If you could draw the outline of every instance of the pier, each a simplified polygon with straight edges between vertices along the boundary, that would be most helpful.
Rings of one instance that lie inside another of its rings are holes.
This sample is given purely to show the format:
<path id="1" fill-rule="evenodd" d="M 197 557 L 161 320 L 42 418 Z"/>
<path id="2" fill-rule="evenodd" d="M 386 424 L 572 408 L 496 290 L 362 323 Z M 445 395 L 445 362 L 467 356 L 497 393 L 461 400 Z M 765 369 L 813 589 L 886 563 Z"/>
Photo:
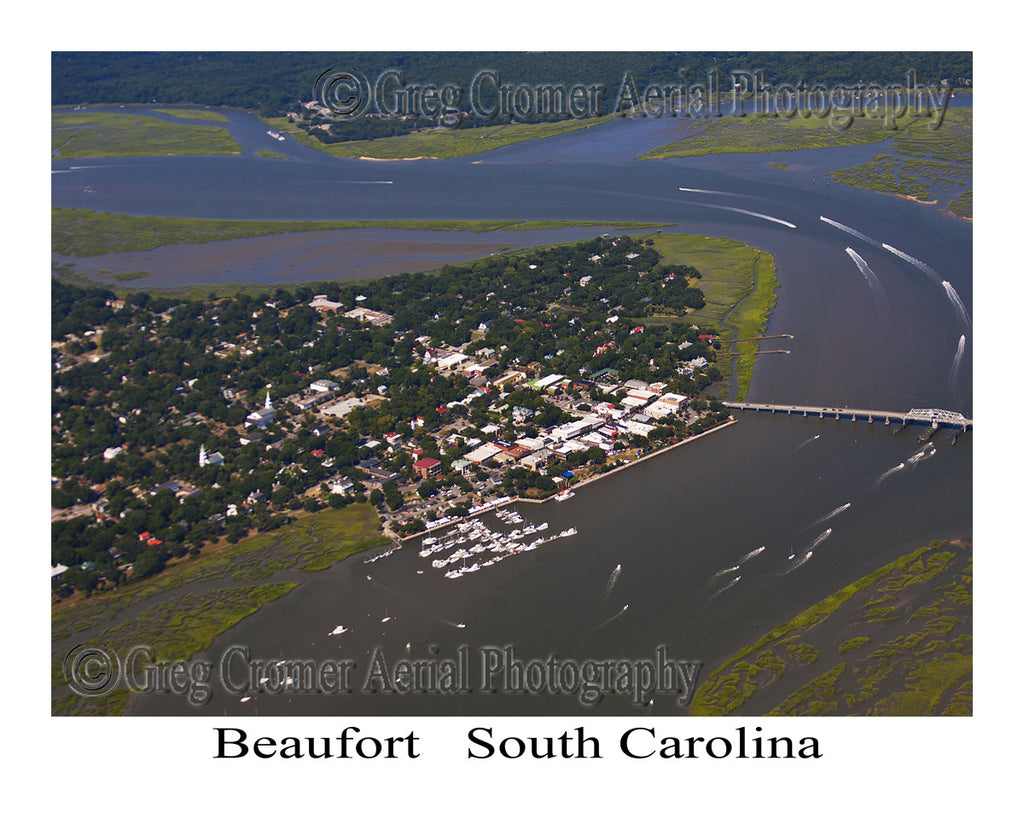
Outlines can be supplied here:
<path id="1" fill-rule="evenodd" d="M 973 421 L 956 412 L 940 409 L 913 409 L 903 412 L 869 409 L 858 409 L 846 407 L 826 407 L 735 402 L 722 402 L 726 408 L 750 411 L 777 413 L 807 417 L 846 419 L 854 421 L 863 420 L 870 424 L 879 421 L 888 426 L 894 423 L 904 426 L 911 423 L 928 424 L 935 430 L 941 426 L 957 428 L 963 433 L 973 426 Z"/>

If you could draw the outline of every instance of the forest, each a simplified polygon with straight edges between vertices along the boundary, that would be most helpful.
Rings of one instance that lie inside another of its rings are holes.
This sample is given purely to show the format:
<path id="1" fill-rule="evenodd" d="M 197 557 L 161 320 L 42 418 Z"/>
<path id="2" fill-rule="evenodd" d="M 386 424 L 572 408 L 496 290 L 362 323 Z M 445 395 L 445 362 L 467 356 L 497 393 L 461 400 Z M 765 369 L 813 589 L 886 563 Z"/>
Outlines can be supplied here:
<path id="1" fill-rule="evenodd" d="M 712 68 L 724 73 L 762 69 L 768 83 L 809 81 L 829 86 L 862 82 L 892 83 L 904 81 L 908 70 L 916 70 L 920 84 L 948 82 L 959 87 L 971 84 L 973 73 L 971 52 L 582 52 L 200 52 L 54 52 L 51 57 L 51 105 L 181 103 L 257 110 L 263 116 L 281 115 L 313 97 L 313 88 L 319 74 L 329 69 L 351 69 L 371 78 L 390 68 L 404 73 L 410 82 L 468 87 L 475 73 L 486 68 L 499 72 L 505 84 L 564 83 L 603 84 L 610 92 L 602 99 L 609 112 L 625 72 L 632 72 L 640 86 L 652 83 L 679 83 L 684 71 L 697 83 Z M 345 133 L 345 139 L 365 138 Z"/>

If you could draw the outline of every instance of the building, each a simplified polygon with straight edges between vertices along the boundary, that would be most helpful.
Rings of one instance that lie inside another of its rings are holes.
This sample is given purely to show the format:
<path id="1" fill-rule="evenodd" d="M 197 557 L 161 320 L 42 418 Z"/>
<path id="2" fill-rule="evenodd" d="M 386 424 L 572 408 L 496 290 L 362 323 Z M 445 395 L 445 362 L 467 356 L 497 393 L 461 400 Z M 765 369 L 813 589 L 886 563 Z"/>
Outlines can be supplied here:
<path id="1" fill-rule="evenodd" d="M 201 444 L 199 456 L 199 466 L 208 466 L 206 465 L 218 466 L 224 464 L 224 459 L 220 452 L 206 453 L 205 446 Z"/>
<path id="2" fill-rule="evenodd" d="M 341 303 L 329 300 L 325 294 L 321 294 L 314 297 L 309 306 L 314 309 L 329 312 L 336 313 L 343 306 Z"/>
<path id="3" fill-rule="evenodd" d="M 381 312 L 361 307 L 357 307 L 344 313 L 344 317 L 355 319 L 361 322 L 369 323 L 373 326 L 380 326 L 388 324 L 394 319 L 391 315 Z"/>
<path id="4" fill-rule="evenodd" d="M 328 484 L 330 493 L 346 496 L 354 492 L 354 482 L 349 478 L 342 475 L 331 480 Z"/>
<path id="5" fill-rule="evenodd" d="M 442 469 L 442 462 L 430 457 L 424 457 L 414 462 L 413 466 L 414 470 L 419 474 L 422 479 L 426 479 L 440 474 Z"/>

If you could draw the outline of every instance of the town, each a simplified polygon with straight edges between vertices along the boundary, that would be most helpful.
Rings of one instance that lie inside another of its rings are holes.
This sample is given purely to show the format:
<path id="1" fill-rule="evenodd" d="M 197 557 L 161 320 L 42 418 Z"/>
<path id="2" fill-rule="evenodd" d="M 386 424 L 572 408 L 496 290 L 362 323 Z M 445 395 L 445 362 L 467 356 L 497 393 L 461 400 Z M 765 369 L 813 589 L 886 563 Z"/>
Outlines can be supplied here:
<path id="1" fill-rule="evenodd" d="M 297 516 L 364 501 L 377 508 L 385 534 L 397 541 L 457 520 L 501 499 L 569 498 L 574 486 L 728 421 L 728 411 L 703 391 L 723 377 L 715 358 L 721 344 L 715 329 L 694 327 L 685 314 L 704 305 L 696 268 L 662 264 L 650 239 L 606 236 L 576 244 L 487 257 L 474 263 L 356 283 L 333 283 L 191 300 L 139 292 L 119 298 L 111 291 L 53 280 L 53 359 L 52 582 L 57 597 L 106 589 L 157 573 L 171 560 L 199 555 L 205 544 L 281 527 Z"/>

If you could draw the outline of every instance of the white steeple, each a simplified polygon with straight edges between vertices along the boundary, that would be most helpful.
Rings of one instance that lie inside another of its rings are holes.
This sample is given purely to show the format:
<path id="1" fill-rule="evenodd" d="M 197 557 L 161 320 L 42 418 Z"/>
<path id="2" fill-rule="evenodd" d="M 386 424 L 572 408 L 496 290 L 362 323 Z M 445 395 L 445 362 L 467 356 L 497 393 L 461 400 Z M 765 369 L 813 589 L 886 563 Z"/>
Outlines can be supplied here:
<path id="1" fill-rule="evenodd" d="M 204 466 L 208 464 L 208 459 L 204 444 L 201 444 L 199 456 L 199 466 Z"/>
<path id="2" fill-rule="evenodd" d="M 267 392 L 265 402 L 265 409 L 272 409 L 270 394 L 271 385 L 269 383 L 267 386 Z"/>

